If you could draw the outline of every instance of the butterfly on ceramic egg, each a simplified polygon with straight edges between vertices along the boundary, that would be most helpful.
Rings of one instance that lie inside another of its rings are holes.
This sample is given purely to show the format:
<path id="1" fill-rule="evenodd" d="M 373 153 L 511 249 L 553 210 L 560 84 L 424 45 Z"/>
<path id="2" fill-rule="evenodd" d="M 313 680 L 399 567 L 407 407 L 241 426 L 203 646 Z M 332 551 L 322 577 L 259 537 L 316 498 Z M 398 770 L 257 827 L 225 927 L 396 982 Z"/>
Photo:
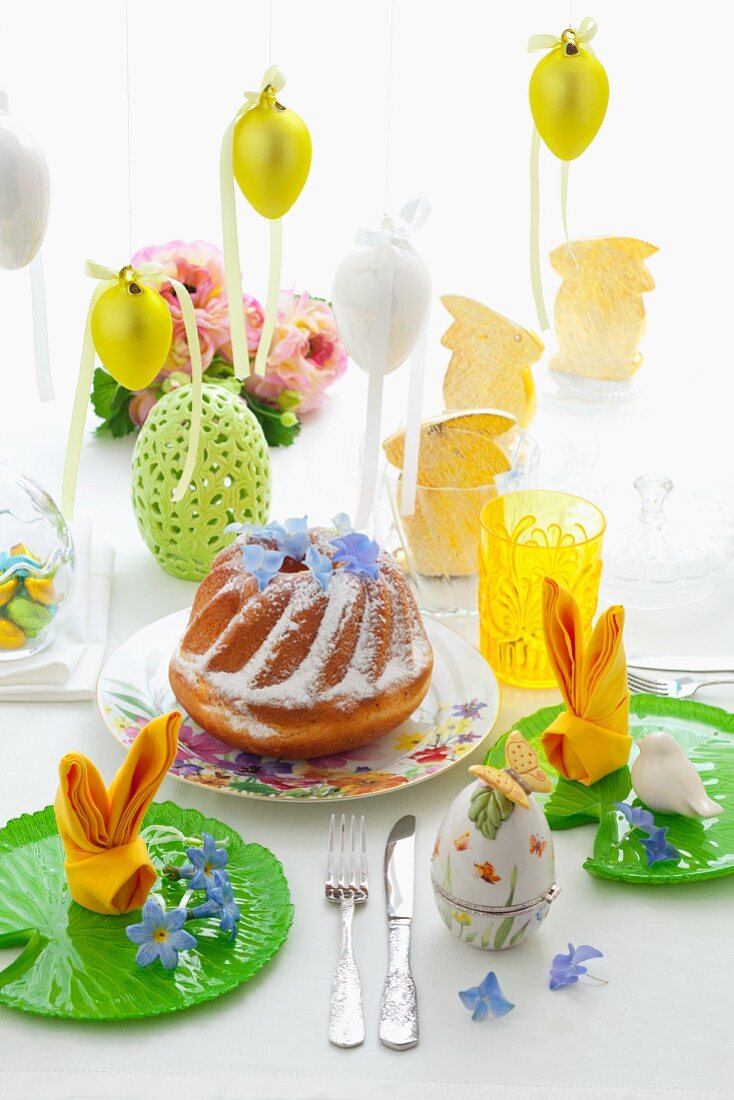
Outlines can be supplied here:
<path id="1" fill-rule="evenodd" d="M 543 838 L 535 834 L 531 834 L 529 841 L 529 851 L 531 855 L 536 855 L 541 858 L 547 846 L 547 841 Z"/>
<path id="2" fill-rule="evenodd" d="M 530 805 L 528 795 L 531 791 L 548 792 L 552 791 L 552 784 L 547 775 L 539 765 L 537 754 L 517 729 L 508 735 L 505 747 L 506 767 L 503 771 L 487 765 L 473 765 L 469 770 L 490 787 L 501 792 L 511 801 L 527 809 Z"/>
<path id="3" fill-rule="evenodd" d="M 486 861 L 482 864 L 475 863 L 474 866 L 479 877 L 485 882 L 491 884 L 495 884 L 501 882 L 501 877 L 495 873 L 495 869 L 492 863 Z"/>

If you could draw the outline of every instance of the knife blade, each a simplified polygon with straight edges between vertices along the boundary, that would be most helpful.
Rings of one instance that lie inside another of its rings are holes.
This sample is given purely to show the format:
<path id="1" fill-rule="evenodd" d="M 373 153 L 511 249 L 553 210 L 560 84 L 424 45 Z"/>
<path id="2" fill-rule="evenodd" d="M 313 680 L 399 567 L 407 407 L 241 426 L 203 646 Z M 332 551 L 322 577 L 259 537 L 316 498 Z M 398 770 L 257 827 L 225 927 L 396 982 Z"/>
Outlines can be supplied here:
<path id="1" fill-rule="evenodd" d="M 380 1004 L 379 1038 L 384 1045 L 397 1050 L 409 1049 L 418 1043 L 418 1024 L 416 991 L 410 968 L 410 943 L 414 894 L 415 830 L 416 820 L 413 815 L 406 815 L 395 824 L 388 838 L 385 851 L 384 873 L 389 943 L 389 963 Z"/>
<path id="2" fill-rule="evenodd" d="M 713 672 L 717 673 L 726 672 L 734 672 L 734 657 L 730 656 L 650 655 L 632 655 L 627 658 L 627 668 L 676 672 L 685 672 L 700 673 Z"/>

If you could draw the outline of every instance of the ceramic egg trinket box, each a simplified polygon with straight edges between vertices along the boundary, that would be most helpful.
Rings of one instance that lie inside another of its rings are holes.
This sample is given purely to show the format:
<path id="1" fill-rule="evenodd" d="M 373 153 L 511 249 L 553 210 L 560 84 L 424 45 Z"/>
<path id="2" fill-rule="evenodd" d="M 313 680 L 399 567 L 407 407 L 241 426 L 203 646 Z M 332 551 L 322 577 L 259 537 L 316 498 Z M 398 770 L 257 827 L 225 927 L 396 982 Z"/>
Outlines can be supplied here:
<path id="1" fill-rule="evenodd" d="M 469 769 L 478 779 L 459 793 L 442 821 L 432 857 L 432 882 L 438 911 L 450 931 L 464 942 L 483 950 L 499 950 L 517 946 L 537 931 L 560 890 L 556 885 L 553 844 L 547 820 L 531 791 L 550 791 L 550 781 L 538 764 L 537 756 L 518 731 L 513 731 L 507 739 L 506 752 L 507 768 L 501 770 L 477 764 Z"/>

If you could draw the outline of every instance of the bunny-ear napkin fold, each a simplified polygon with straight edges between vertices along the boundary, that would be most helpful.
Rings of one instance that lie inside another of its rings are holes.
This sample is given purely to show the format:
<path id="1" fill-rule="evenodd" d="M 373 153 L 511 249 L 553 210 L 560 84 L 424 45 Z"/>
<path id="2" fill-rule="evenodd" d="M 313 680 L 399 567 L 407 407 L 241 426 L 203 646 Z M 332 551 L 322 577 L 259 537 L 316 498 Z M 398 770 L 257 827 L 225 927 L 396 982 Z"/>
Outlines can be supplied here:
<path id="1" fill-rule="evenodd" d="M 70 891 L 75 901 L 86 908 L 102 914 L 122 914 L 141 907 L 157 877 L 145 844 L 138 834 L 145 815 L 162 781 L 176 756 L 181 716 L 177 711 L 152 720 L 141 730 L 110 787 L 106 788 L 94 764 L 80 753 L 70 753 L 63 758 L 59 767 L 60 784 L 55 801 L 55 814 L 66 856 L 65 869 Z"/>
<path id="2" fill-rule="evenodd" d="M 547 577 L 543 583 L 543 628 L 549 660 L 567 709 L 553 721 L 543 735 L 542 742 L 549 762 L 561 776 L 589 785 L 627 764 L 632 742 L 629 732 L 629 693 L 623 644 L 624 608 L 612 605 L 599 617 L 587 647 L 584 638 L 580 613 L 574 597 L 553 579 Z"/>

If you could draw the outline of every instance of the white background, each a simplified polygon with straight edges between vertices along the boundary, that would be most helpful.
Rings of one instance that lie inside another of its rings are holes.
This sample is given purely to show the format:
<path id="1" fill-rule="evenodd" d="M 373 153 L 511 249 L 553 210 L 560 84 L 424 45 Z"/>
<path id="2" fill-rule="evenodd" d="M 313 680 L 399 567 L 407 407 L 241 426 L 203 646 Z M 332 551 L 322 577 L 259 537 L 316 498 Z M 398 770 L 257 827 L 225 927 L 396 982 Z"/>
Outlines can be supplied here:
<path id="1" fill-rule="evenodd" d="M 129 2 L 132 191 L 129 196 L 123 3 L 4 3 L 0 8 L 0 78 L 9 90 L 12 119 L 33 133 L 47 152 L 52 178 L 52 210 L 44 249 L 57 403 L 40 407 L 34 391 L 28 274 L 0 273 L 1 461 L 12 461 L 59 494 L 67 422 L 91 283 L 82 274 L 86 256 L 119 267 L 136 248 L 176 237 L 219 241 L 218 150 L 221 134 L 246 88 L 256 88 L 272 56 L 289 78 L 282 99 L 306 119 L 315 141 L 313 169 L 305 191 L 285 222 L 284 284 L 328 295 L 334 268 L 350 246 L 355 226 L 384 212 L 387 145 L 389 209 L 417 194 L 429 194 L 434 212 L 416 242 L 432 272 L 435 291 L 426 411 L 436 411 L 448 352 L 438 342 L 447 322 L 438 295 L 465 293 L 533 328 L 528 265 L 529 33 L 560 32 L 570 15 L 568 3 L 395 0 L 390 135 L 386 141 L 390 7 L 384 0 L 277 0 L 267 3 Z M 542 933 L 527 948 L 495 960 L 452 942 L 432 909 L 425 862 L 443 809 L 464 781 L 459 771 L 422 787 L 366 803 L 376 890 L 357 927 L 368 1020 L 374 1020 L 386 950 L 378 871 L 386 831 L 402 812 L 419 814 L 416 962 L 424 1033 L 418 1051 L 398 1056 L 379 1048 L 373 1032 L 362 1050 L 345 1054 L 327 1048 L 324 1010 L 336 938 L 335 914 L 324 911 L 319 882 L 328 808 L 270 806 L 217 796 L 167 781 L 161 794 L 220 816 L 282 857 L 297 906 L 296 924 L 283 954 L 247 991 L 196 1012 L 142 1027 L 78 1027 L 2 1013 L 0 1026 L 0 1096 L 220 1096 L 458 1096 L 462 1089 L 509 1096 L 731 1096 L 731 882 L 655 893 L 595 882 L 578 870 L 592 838 L 588 829 L 556 837 L 562 896 Z M 571 170 L 571 235 L 636 235 L 661 246 L 648 264 L 659 286 L 646 298 L 649 320 L 636 400 L 622 411 L 604 412 L 558 406 L 540 369 L 540 405 L 533 429 L 543 448 L 546 480 L 558 480 L 567 455 L 582 456 L 566 478 L 595 496 L 616 523 L 634 515 L 631 479 L 644 470 L 665 471 L 677 484 L 680 512 L 702 494 L 731 506 L 732 288 L 731 63 L 734 11 L 727 3 L 600 0 L 572 16 L 595 15 L 601 29 L 594 45 L 610 76 L 611 102 L 602 132 Z M 193 586 L 164 576 L 137 537 L 128 503 L 127 471 L 132 443 L 88 439 L 82 459 L 79 502 L 118 549 L 110 642 L 191 601 Z M 274 455 L 274 516 L 310 511 L 317 520 L 352 507 L 366 379 L 352 367 L 323 412 L 310 421 L 295 448 Z M 91 706 L 3 707 L 0 821 L 52 801 L 59 755 L 78 746 L 111 775 L 120 757 Z M 712 599 L 682 613 L 629 616 L 628 647 L 732 650 L 731 576 Z M 570 937 L 602 947 L 609 987 L 549 995 L 541 980 L 550 958 Z M 471 1026 L 455 991 L 477 982 L 493 964 L 519 1010 L 498 1025 Z M 243 204 L 240 217 L 245 288 L 262 295 L 266 277 L 266 225 Z M 544 252 L 561 242 L 557 162 L 542 157 Z M 499 730 L 549 697 L 508 692 Z M 403 378 L 390 380 L 386 421 L 402 416 Z"/>

